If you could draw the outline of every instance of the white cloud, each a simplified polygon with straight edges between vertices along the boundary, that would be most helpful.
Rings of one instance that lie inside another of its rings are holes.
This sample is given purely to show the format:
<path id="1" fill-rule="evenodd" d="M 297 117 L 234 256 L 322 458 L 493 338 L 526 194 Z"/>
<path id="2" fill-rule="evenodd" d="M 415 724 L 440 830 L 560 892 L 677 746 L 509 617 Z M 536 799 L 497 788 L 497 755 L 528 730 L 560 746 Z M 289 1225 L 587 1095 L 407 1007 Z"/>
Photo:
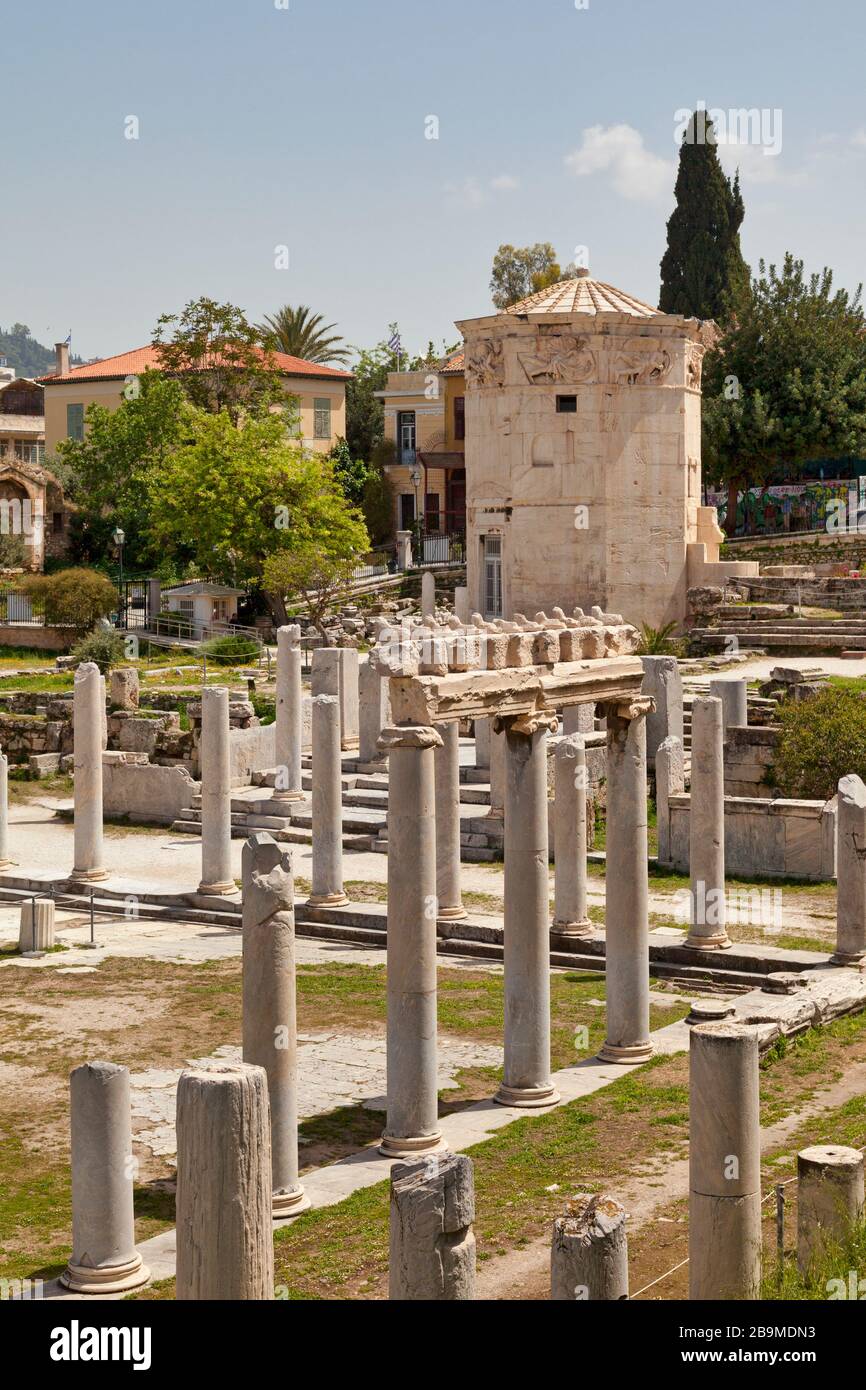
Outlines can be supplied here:
<path id="1" fill-rule="evenodd" d="M 499 192 L 509 192 L 517 190 L 520 187 L 518 178 L 508 174 L 501 174 L 492 179 L 490 185 L 493 190 Z"/>
<path id="2" fill-rule="evenodd" d="M 808 181 L 808 171 L 804 164 L 795 169 L 787 167 L 762 144 L 728 141 L 720 139 L 717 146 L 720 163 L 725 171 L 731 177 L 739 167 L 741 183 L 785 185 L 798 186 Z"/>
<path id="3" fill-rule="evenodd" d="M 676 174 L 676 162 L 665 160 L 646 148 L 642 134 L 629 125 L 620 124 L 607 127 L 597 125 L 583 130 L 581 147 L 565 157 L 566 167 L 579 178 L 603 172 L 608 174 L 613 189 L 625 198 L 638 201 L 652 201 L 671 193 Z"/>
<path id="4" fill-rule="evenodd" d="M 458 183 L 449 183 L 444 186 L 445 195 L 454 205 L 465 208 L 474 209 L 481 207 L 486 202 L 486 196 L 477 179 L 473 176 L 468 176 Z"/>

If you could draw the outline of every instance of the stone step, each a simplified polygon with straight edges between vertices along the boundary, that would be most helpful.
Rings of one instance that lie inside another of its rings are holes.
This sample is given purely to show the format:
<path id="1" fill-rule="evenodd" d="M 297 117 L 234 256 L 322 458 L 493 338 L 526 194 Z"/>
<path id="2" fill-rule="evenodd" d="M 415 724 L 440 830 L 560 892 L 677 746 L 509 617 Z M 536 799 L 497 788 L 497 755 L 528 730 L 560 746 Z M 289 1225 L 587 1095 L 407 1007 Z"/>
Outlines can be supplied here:
<path id="1" fill-rule="evenodd" d="M 350 832 L 371 834 L 375 835 L 386 822 L 386 816 L 384 812 L 376 810 L 363 808 L 354 808 L 349 813 L 344 812 L 342 819 L 343 833 Z M 312 809 L 302 807 L 292 815 L 292 828 L 301 828 L 312 829 Z"/>

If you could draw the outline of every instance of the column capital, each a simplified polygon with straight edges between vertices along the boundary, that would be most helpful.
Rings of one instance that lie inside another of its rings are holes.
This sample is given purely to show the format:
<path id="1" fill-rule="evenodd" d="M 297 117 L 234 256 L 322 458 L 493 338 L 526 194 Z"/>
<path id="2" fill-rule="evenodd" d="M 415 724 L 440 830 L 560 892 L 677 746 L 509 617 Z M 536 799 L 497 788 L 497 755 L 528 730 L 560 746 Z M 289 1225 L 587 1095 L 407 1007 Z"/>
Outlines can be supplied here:
<path id="1" fill-rule="evenodd" d="M 420 750 L 443 747 L 443 740 L 434 727 L 425 725 L 398 725 L 384 728 L 379 737 L 377 746 L 381 752 L 389 752 L 394 749 L 403 748 Z"/>
<path id="2" fill-rule="evenodd" d="M 530 712 L 511 716 L 495 716 L 493 720 L 493 730 L 497 733 L 503 732 L 520 735 L 528 738 L 540 731 L 546 731 L 554 734 L 558 731 L 559 723 L 557 712 L 553 710 L 535 710 Z"/>
<path id="3" fill-rule="evenodd" d="M 636 719 L 643 718 L 656 711 L 656 703 L 652 698 L 642 696 L 623 702 L 613 701 L 605 704 L 608 717 L 616 718 L 624 722 L 630 722 Z"/>

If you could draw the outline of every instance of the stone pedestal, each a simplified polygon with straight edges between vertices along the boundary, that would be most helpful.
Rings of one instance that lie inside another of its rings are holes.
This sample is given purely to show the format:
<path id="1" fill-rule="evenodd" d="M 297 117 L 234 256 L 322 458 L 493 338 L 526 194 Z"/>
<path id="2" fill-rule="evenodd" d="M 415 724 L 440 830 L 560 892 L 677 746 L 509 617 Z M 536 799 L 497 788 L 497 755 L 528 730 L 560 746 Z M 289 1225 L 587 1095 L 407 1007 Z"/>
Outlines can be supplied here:
<path id="1" fill-rule="evenodd" d="M 102 756 L 105 745 L 105 681 L 95 663 L 83 663 L 77 668 L 74 678 L 73 705 L 74 774 L 74 867 L 70 879 L 82 882 L 100 881 L 108 877 L 108 872 L 104 865 L 103 828 Z"/>
<path id="2" fill-rule="evenodd" d="M 686 944 L 702 949 L 723 949 L 731 946 L 726 929 L 724 817 L 724 738 L 722 701 L 717 698 L 695 698 L 692 708 L 692 725 L 689 862 L 690 866 L 690 929 Z"/>
<path id="3" fill-rule="evenodd" d="M 140 683 L 138 670 L 134 667 L 129 668 L 116 668 L 110 672 L 109 701 L 112 708 L 129 711 L 137 710 L 139 706 L 140 692 Z"/>
<path id="4" fill-rule="evenodd" d="M 473 1170 L 470 1158 L 447 1153 L 415 1162 L 394 1164 L 391 1173 L 389 1299 L 408 1301 L 445 1301 L 472 1300 L 475 1296 L 476 1253 L 473 1226 L 475 1215 Z"/>
<path id="5" fill-rule="evenodd" d="M 610 1195 L 585 1195 L 574 1198 L 569 1204 L 569 1215 L 555 1220 L 551 1252 L 551 1301 L 618 1301 L 627 1299 L 629 1290 L 626 1215 L 624 1208 Z"/>
<path id="6" fill-rule="evenodd" d="M 641 660 L 644 670 L 642 694 L 654 702 L 655 708 L 646 717 L 647 764 L 654 767 L 657 749 L 665 739 L 672 736 L 683 740 L 683 686 L 677 658 L 668 656 L 643 656 Z"/>
<path id="7" fill-rule="evenodd" d="M 5 754 L 0 753 L 0 873 L 11 867 L 12 862 L 9 857 L 8 840 L 8 760 Z"/>
<path id="8" fill-rule="evenodd" d="M 607 706 L 607 824 L 606 847 L 606 968 L 607 1038 L 599 1053 L 602 1060 L 623 1063 L 645 1060 L 652 1055 L 649 1018 L 649 975 L 646 751 L 645 700 L 630 706 Z"/>
<path id="9" fill-rule="evenodd" d="M 566 736 L 595 732 L 595 704 L 589 703 L 585 704 L 568 706 L 563 710 L 563 732 Z"/>
<path id="10" fill-rule="evenodd" d="M 745 1025 L 723 1022 L 697 1025 L 690 1032 L 690 1115 L 689 1296 L 691 1300 L 756 1299 L 761 1277 L 761 1222 L 758 1030 Z"/>
<path id="11" fill-rule="evenodd" d="M 339 677 L 341 749 L 353 750 L 358 748 L 359 738 L 359 654 L 356 648 L 338 648 L 340 660 Z"/>
<path id="12" fill-rule="evenodd" d="M 68 1289 L 85 1294 L 118 1293 L 138 1287 L 150 1277 L 135 1246 L 133 1196 L 134 1161 L 132 1155 L 132 1141 L 129 1070 L 108 1062 L 93 1062 L 73 1069 L 70 1081 L 72 1198 L 72 1256 L 60 1280 Z"/>
<path id="13" fill-rule="evenodd" d="M 866 787 L 859 776 L 852 774 L 842 778 L 838 785 L 837 814 L 837 936 L 834 963 L 845 965 L 857 964 L 866 957 Z"/>
<path id="14" fill-rule="evenodd" d="M 470 621 L 470 616 L 469 593 L 468 588 L 464 586 L 456 586 L 454 593 L 454 609 L 455 615 L 459 622 L 465 627 L 469 625 Z"/>
<path id="15" fill-rule="evenodd" d="M 459 726 L 457 722 L 448 722 L 435 726 L 442 743 L 434 752 L 435 785 L 436 879 L 439 917 L 452 920 L 465 918 L 468 914 L 462 903 L 461 888 L 460 768 L 459 761 Z"/>
<path id="16" fill-rule="evenodd" d="M 25 952 L 50 950 L 55 944 L 55 904 L 54 899 L 27 899 L 21 902 L 19 928 L 19 951 Z"/>
<path id="17" fill-rule="evenodd" d="M 198 893 L 210 895 L 224 895 L 236 892 L 231 855 L 231 803 L 229 691 L 224 687 L 203 688 L 202 697 L 201 753 L 202 876 Z"/>
<path id="18" fill-rule="evenodd" d="M 798 1153 L 797 1225 L 797 1257 L 799 1269 L 804 1275 L 827 1254 L 845 1243 L 864 1214 L 864 1156 L 859 1150 L 837 1145 L 810 1146 Z"/>
<path id="19" fill-rule="evenodd" d="M 266 1301 L 274 1298 L 274 1277 L 270 1123 L 266 1073 L 262 1068 L 242 1064 L 184 1071 L 177 1088 L 177 1243 L 176 1300 L 181 1301 Z"/>
<path id="20" fill-rule="evenodd" d="M 435 577 L 431 571 L 423 571 L 421 578 L 421 617 L 434 617 L 436 604 L 435 589 Z"/>
<path id="21" fill-rule="evenodd" d="M 407 572 L 412 566 L 412 533 L 408 531 L 396 531 L 396 545 L 397 567 L 400 572 Z"/>
<path id="22" fill-rule="evenodd" d="M 549 1106 L 559 1099 L 550 1075 L 550 947 L 548 895 L 547 736 L 558 723 L 555 716 L 514 718 L 505 722 L 505 730 L 506 754 L 504 877 L 504 1077 L 495 1098 L 500 1104 L 529 1108 Z"/>
<path id="23" fill-rule="evenodd" d="M 656 801 L 658 846 L 657 857 L 660 866 L 672 863 L 670 813 L 670 797 L 683 792 L 685 787 L 684 764 L 684 753 L 682 740 L 670 735 L 659 746 L 656 752 L 655 772 L 656 776 Z"/>
<path id="24" fill-rule="evenodd" d="M 273 799 L 284 802 L 292 802 L 304 799 L 302 784 L 303 704 L 301 630 L 299 625 L 287 625 L 277 631 L 276 696 L 275 747 L 277 765 Z"/>
<path id="25" fill-rule="evenodd" d="M 552 929 L 556 934 L 571 937 L 588 936 L 592 929 L 587 907 L 587 874 L 586 870 L 587 840 L 587 771 L 583 736 L 576 734 L 562 739 L 556 748 L 555 761 L 555 808 L 554 812 L 555 900 Z"/>
<path id="26" fill-rule="evenodd" d="M 312 700 L 312 889 L 309 903 L 313 906 L 329 906 L 346 904 L 349 900 L 343 889 L 342 811 L 342 767 L 340 741 L 340 704 L 337 695 L 315 695 Z"/>
<path id="27" fill-rule="evenodd" d="M 265 831 L 252 835 L 244 846 L 242 858 L 243 903 L 243 1062 L 264 1068 L 267 1078 L 271 1120 L 273 1212 L 275 1218 L 293 1216 L 311 1205 L 298 1178 L 297 1045 L 294 892 L 291 858 Z"/>
<path id="28" fill-rule="evenodd" d="M 362 765 L 373 766 L 378 765 L 384 768 L 388 765 L 379 750 L 378 741 L 382 730 L 389 721 L 388 683 L 369 662 L 365 661 L 359 667 L 359 761 Z"/>
<path id="29" fill-rule="evenodd" d="M 389 758 L 387 949 L 387 1120 L 380 1151 L 387 1156 L 402 1157 L 444 1148 L 438 1124 L 436 923 L 437 919 L 434 754 L 442 741 L 432 726 L 393 726 L 383 730 L 379 745 Z"/>
<path id="30" fill-rule="evenodd" d="M 748 683 L 746 679 L 711 679 L 708 692 L 711 698 L 721 699 L 723 710 L 723 730 L 727 731 L 728 727 L 746 727 L 748 723 Z"/>

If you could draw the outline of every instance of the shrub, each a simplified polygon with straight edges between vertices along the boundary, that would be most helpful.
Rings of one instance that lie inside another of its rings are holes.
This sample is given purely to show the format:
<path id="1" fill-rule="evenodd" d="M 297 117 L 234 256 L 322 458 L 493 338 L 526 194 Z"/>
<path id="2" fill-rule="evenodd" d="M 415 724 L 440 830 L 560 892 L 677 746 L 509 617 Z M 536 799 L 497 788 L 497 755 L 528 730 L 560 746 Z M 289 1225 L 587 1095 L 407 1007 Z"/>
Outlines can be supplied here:
<path id="1" fill-rule="evenodd" d="M 222 665 L 233 665 L 257 660 L 260 654 L 260 645 L 251 638 L 238 634 L 213 639 L 202 644 L 202 653 L 210 660 Z"/>
<path id="2" fill-rule="evenodd" d="M 75 661 L 76 666 L 86 662 L 94 662 L 104 674 L 114 665 L 126 659 L 123 639 L 118 632 L 108 629 L 97 628 L 81 639 L 73 648 L 71 654 Z"/>
<path id="3" fill-rule="evenodd" d="M 641 624 L 641 632 L 638 653 L 648 655 L 676 655 L 678 644 L 671 640 L 671 635 L 677 626 L 675 620 L 657 629 L 645 624 Z"/>
<path id="4" fill-rule="evenodd" d="M 114 584 L 102 574 L 84 567 L 66 569 L 49 574 L 27 576 L 22 583 L 22 589 L 30 596 L 37 611 L 43 613 L 47 626 L 68 626 L 81 636 L 90 632 L 101 619 L 106 617 L 117 607 L 118 597 Z"/>
<path id="5" fill-rule="evenodd" d="M 781 732 L 775 755 L 774 780 L 785 796 L 827 801 L 837 793 L 839 779 L 854 772 L 866 780 L 866 700 L 855 690 L 831 687 L 809 700 L 782 705 L 779 712 Z"/>

